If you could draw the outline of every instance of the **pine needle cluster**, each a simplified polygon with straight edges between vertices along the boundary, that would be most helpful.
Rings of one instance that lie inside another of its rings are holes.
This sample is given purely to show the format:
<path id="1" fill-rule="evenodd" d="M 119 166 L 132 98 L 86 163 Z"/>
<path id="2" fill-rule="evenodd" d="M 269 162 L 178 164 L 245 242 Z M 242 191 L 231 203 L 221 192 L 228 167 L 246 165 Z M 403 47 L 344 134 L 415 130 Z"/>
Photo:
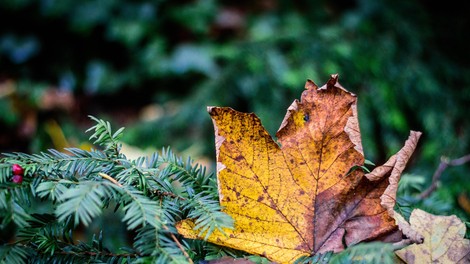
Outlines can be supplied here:
<path id="1" fill-rule="evenodd" d="M 191 159 L 185 161 L 167 149 L 149 156 L 130 160 L 121 152 L 121 145 L 119 141 L 124 129 L 113 131 L 109 122 L 90 117 L 97 123 L 86 132 L 93 132 L 90 138 L 97 147 L 89 151 L 71 147 L 62 152 L 51 150 L 38 154 L 4 153 L 0 161 L 0 229 L 4 229 L 13 223 L 17 228 L 13 241 L 1 241 L 0 252 L 0 262 L 10 263 L 125 263 L 189 263 L 206 258 L 211 255 L 220 255 L 222 249 L 202 241 L 187 240 L 178 235 L 175 229 L 175 223 L 182 219 L 194 218 L 198 227 L 207 235 L 217 229 L 233 227 L 233 219 L 220 210 L 216 181 L 214 175 L 206 172 L 204 167 L 193 163 Z M 88 227 L 94 220 L 102 216 L 106 208 L 113 208 L 117 219 L 121 218 L 127 229 L 135 234 L 131 248 L 123 248 L 118 252 L 112 252 L 103 245 L 103 235 L 101 231 L 88 242 L 78 242 L 74 235 L 78 226 Z M 20 184 L 12 182 L 12 164 L 19 164 L 24 170 L 24 180 Z M 49 203 L 51 206 L 36 208 L 38 203 Z"/>

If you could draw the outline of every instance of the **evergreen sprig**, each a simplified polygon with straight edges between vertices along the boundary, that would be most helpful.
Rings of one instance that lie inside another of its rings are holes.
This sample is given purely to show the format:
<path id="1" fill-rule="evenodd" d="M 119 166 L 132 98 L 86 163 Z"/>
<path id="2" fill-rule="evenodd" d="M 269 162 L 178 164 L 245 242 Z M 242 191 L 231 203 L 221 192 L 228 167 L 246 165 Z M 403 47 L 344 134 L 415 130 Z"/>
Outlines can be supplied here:
<path id="1" fill-rule="evenodd" d="M 185 161 L 176 155 L 168 148 L 149 156 L 130 160 L 121 152 L 121 144 L 119 140 L 123 132 L 123 128 L 113 131 L 109 122 L 92 117 L 96 124 L 88 130 L 93 132 L 90 138 L 99 148 L 88 151 L 76 148 L 68 148 L 63 152 L 52 150 L 36 154 L 16 153 L 5 153 L 0 160 L 0 217 L 2 230 L 12 223 L 19 228 L 12 241 L 2 241 L 0 253 L 0 262 L 13 263 L 25 263 L 32 259 L 37 263 L 72 263 L 97 262 L 120 263 L 124 261 L 140 263 L 185 263 L 192 262 L 189 252 L 194 252 L 193 247 L 205 242 L 186 240 L 177 234 L 175 227 L 176 222 L 187 217 L 195 219 L 197 226 L 208 235 L 216 229 L 230 228 L 234 225 L 232 219 L 220 210 L 216 182 L 213 174 L 207 174 L 204 167 L 193 163 L 191 159 Z M 111 206 L 121 212 L 123 222 L 135 235 L 131 248 L 123 248 L 118 252 L 112 252 L 103 246 L 101 232 L 98 239 L 94 237 L 89 243 L 76 241 L 75 232 L 79 226 L 87 227 L 96 219 L 103 216 L 104 210 Z M 24 170 L 24 179 L 22 183 L 12 183 L 12 164 L 19 164 Z M 37 204 L 44 205 L 40 211 L 35 208 Z M 197 259 L 204 258 L 198 254 Z"/>

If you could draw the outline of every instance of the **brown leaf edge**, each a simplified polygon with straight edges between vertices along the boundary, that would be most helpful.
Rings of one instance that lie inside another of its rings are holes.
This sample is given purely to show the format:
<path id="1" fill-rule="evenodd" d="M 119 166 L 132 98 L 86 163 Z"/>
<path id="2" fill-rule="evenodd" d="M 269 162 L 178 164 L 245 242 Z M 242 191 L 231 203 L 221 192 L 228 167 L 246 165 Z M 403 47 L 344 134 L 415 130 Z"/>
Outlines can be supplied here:
<path id="1" fill-rule="evenodd" d="M 409 223 L 398 213 L 394 209 L 396 202 L 396 194 L 398 187 L 398 183 L 405 168 L 408 161 L 416 148 L 417 144 L 422 133 L 417 131 L 410 131 L 410 135 L 406 141 L 404 147 L 394 155 L 390 157 L 388 161 L 384 165 L 377 167 L 372 171 L 365 175 L 370 181 L 377 181 L 388 175 L 389 175 L 389 185 L 381 197 L 381 204 L 395 220 L 396 223 L 400 230 L 408 239 L 407 243 L 415 243 L 420 244 L 424 241 L 424 237 L 417 231 L 413 229 Z"/>

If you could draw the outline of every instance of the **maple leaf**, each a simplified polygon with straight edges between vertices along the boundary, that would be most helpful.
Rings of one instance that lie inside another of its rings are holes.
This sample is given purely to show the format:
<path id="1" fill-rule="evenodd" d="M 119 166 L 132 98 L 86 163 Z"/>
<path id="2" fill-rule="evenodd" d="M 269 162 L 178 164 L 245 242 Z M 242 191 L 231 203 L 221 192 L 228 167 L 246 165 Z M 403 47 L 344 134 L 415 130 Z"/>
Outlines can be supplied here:
<path id="1" fill-rule="evenodd" d="M 466 230 L 465 224 L 458 218 L 454 215 L 450 216 L 439 216 L 433 215 L 419 209 L 415 209 L 411 214 L 410 221 L 412 228 L 419 230 L 424 236 L 424 242 L 421 244 L 414 244 L 395 252 L 402 260 L 409 264 L 420 263 L 470 263 L 470 240 L 464 238 Z"/>
<path id="2" fill-rule="evenodd" d="M 208 236 L 207 241 L 264 256 L 276 262 L 291 263 L 300 257 L 331 251 L 339 252 L 348 246 L 362 241 L 379 240 L 397 241 L 402 238 L 392 213 L 394 203 L 383 197 L 395 197 L 396 186 L 389 184 L 389 179 L 394 183 L 398 182 L 401 172 L 421 133 L 412 131 L 403 149 L 389 161 L 366 176 L 361 170 L 351 170 L 351 168 L 364 165 L 364 161 L 356 108 L 356 96 L 339 85 L 337 75 L 332 75 L 327 84 L 320 88 L 311 81 L 307 82 L 300 101 L 295 100 L 289 108 L 277 134 L 278 142 L 274 141 L 255 114 L 238 112 L 230 108 L 209 106 L 208 110 L 213 120 L 216 138 L 217 174 L 221 209 L 234 219 L 234 229 L 217 230 Z M 194 219 L 186 219 L 177 224 L 177 231 L 187 238 L 200 239 L 206 237 L 195 229 Z M 385 201 L 385 206 L 381 206 L 381 199 Z"/>

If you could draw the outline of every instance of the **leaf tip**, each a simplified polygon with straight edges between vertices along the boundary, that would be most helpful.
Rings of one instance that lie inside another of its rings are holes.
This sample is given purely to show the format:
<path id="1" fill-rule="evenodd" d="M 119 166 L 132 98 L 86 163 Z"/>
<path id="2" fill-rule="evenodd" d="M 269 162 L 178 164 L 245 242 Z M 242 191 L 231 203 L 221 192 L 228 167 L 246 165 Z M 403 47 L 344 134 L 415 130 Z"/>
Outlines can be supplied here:
<path id="1" fill-rule="evenodd" d="M 312 80 L 308 79 L 305 85 L 305 89 L 308 90 L 318 89 L 318 87 Z"/>
<path id="2" fill-rule="evenodd" d="M 419 138 L 422 134 L 422 133 L 421 131 L 417 131 L 411 130 L 410 133 L 410 135 L 414 136 L 412 137 L 417 137 L 419 140 Z"/>
<path id="3" fill-rule="evenodd" d="M 345 88 L 338 82 L 339 76 L 339 74 L 331 74 L 329 79 L 326 84 L 319 88 L 318 90 L 340 90 L 348 94 L 353 97 L 357 97 L 355 96 L 357 95 L 349 91 Z"/>
<path id="4" fill-rule="evenodd" d="M 330 78 L 327 83 L 327 89 L 329 89 L 331 87 L 337 86 L 335 85 L 338 84 L 338 79 L 339 75 L 336 73 L 337 74 L 332 74 L 331 73 Z"/>
<path id="5" fill-rule="evenodd" d="M 210 115 L 211 114 L 214 112 L 214 108 L 217 108 L 213 106 L 207 106 L 207 111 Z"/>

